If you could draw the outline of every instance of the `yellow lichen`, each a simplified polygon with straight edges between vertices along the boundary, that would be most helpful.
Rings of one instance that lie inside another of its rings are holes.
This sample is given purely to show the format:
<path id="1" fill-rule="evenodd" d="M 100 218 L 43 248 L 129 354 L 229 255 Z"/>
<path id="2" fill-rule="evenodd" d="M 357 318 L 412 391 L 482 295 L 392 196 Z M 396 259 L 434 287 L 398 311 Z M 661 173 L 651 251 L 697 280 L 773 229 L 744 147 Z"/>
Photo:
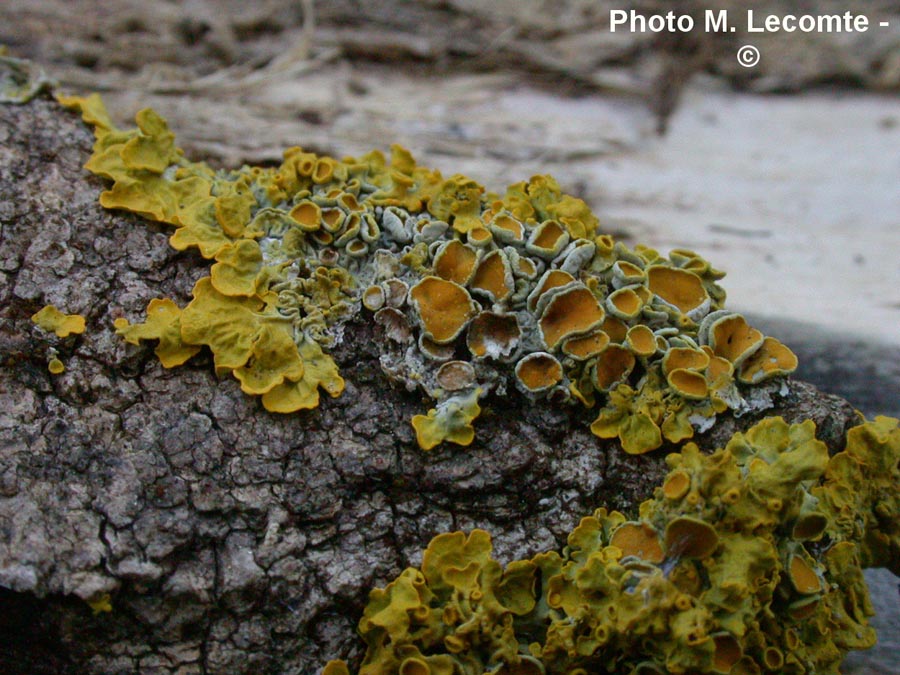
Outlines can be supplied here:
<path id="1" fill-rule="evenodd" d="M 553 297 L 549 292 L 554 289 L 563 287 L 575 282 L 575 278 L 569 273 L 563 270 L 555 269 L 547 271 L 539 280 L 528 297 L 527 302 L 528 309 L 532 311 L 538 311 L 546 305 L 546 301 L 541 301 L 542 296 Z"/>
<path id="2" fill-rule="evenodd" d="M 610 404 L 601 411 L 591 426 L 591 431 L 600 438 L 618 438 L 624 451 L 630 454 L 641 454 L 657 448 L 662 444 L 662 436 L 652 401 L 643 401 L 641 394 L 625 384 L 610 392 Z"/>
<path id="3" fill-rule="evenodd" d="M 736 434 L 725 448 L 704 455 L 693 443 L 666 458 L 672 470 L 654 496 L 641 505 L 636 519 L 600 507 L 571 531 L 562 552 L 550 551 L 502 567 L 492 558 L 490 536 L 482 530 L 438 534 L 427 547 L 419 569 L 409 568 L 384 588 L 372 590 L 358 629 L 368 648 L 359 673 L 520 673 L 554 675 L 611 672 L 650 675 L 677 673 L 744 675 L 777 672 L 836 674 L 846 652 L 873 645 L 875 634 L 866 621 L 873 611 L 861 572 L 868 542 L 891 542 L 885 556 L 869 562 L 896 564 L 898 473 L 886 474 L 875 489 L 847 494 L 842 482 L 854 470 L 857 478 L 897 465 L 900 458 L 900 421 L 881 418 L 850 429 L 845 449 L 830 459 L 812 424 L 789 425 L 779 418 L 768 418 L 743 434 Z M 787 525 L 812 491 L 823 501 L 828 541 L 808 548 L 786 536 Z M 885 490 L 891 490 L 884 520 L 869 520 L 865 514 L 882 507 Z M 345 663 L 332 660 L 323 675 L 350 675 Z M 776 497 L 784 507 L 772 518 L 768 505 Z"/>
<path id="4" fill-rule="evenodd" d="M 676 249 L 666 257 L 645 246 L 631 249 L 598 230 L 598 221 L 583 201 L 564 194 L 554 178 L 538 175 L 495 196 L 464 175 L 449 176 L 417 165 L 408 151 L 394 145 L 389 160 L 379 152 L 339 160 L 289 147 L 279 166 L 216 170 L 185 158 L 163 118 L 148 109 L 138 113 L 136 130 L 117 130 L 98 97 L 59 99 L 94 126 L 96 141 L 86 168 L 112 182 L 100 199 L 105 207 L 128 210 L 175 227 L 169 242 L 177 250 L 195 249 L 211 262 L 209 274 L 196 284 L 191 301 L 182 311 L 170 301 L 151 302 L 145 324 L 118 321 L 116 330 L 130 342 L 158 340 L 157 353 L 166 368 L 182 363 L 204 346 L 211 349 L 218 374 L 233 372 L 246 392 L 261 395 L 265 409 L 283 412 L 316 406 L 320 386 L 333 395 L 344 387 L 328 350 L 341 341 L 346 323 L 365 307 L 388 338 L 381 347 L 385 364 L 412 357 L 416 367 L 385 367 L 390 376 L 436 400 L 433 414 L 416 416 L 417 438 L 429 445 L 436 438 L 469 444 L 471 424 L 436 424 L 438 411 L 454 409 L 460 393 L 474 387 L 485 395 L 519 386 L 535 399 L 569 400 L 600 409 L 592 429 L 604 438 L 618 438 L 629 452 L 645 452 L 669 441 L 678 444 L 728 410 L 744 412 L 751 407 L 744 396 L 748 387 L 789 374 L 797 362 L 789 349 L 749 327 L 742 317 L 723 310 L 722 274 L 694 252 Z M 441 386 L 437 375 L 444 363 L 465 358 L 474 376 L 465 390 Z M 535 386 L 533 365 L 554 362 L 552 384 Z"/>
<path id="5" fill-rule="evenodd" d="M 702 400 L 707 398 L 709 392 L 709 388 L 705 377 L 701 374 L 695 371 L 682 368 L 678 368 L 670 372 L 667 377 L 667 381 L 673 390 L 686 398 L 698 400 Z"/>
<path id="6" fill-rule="evenodd" d="M 488 229 L 501 241 L 505 243 L 522 243 L 525 233 L 525 229 L 524 224 L 507 213 L 500 213 L 493 216 L 488 224 Z"/>
<path id="7" fill-rule="evenodd" d="M 635 355 L 646 358 L 654 355 L 658 349 L 658 345 L 657 338 L 649 327 L 641 323 L 630 328 L 627 332 L 625 342 L 627 346 Z"/>
<path id="8" fill-rule="evenodd" d="M 762 346 L 765 337 L 761 332 L 749 326 L 744 318 L 736 313 L 722 318 L 712 324 L 709 331 L 709 343 L 715 355 L 723 357 L 738 367 Z"/>
<path id="9" fill-rule="evenodd" d="M 164 367 L 171 368 L 182 364 L 201 350 L 199 345 L 186 344 L 182 338 L 181 329 L 181 320 L 182 310 L 170 299 L 155 299 L 150 301 L 146 311 L 147 317 L 145 323 L 132 325 L 124 318 L 117 319 L 114 323 L 116 332 L 128 342 L 137 345 L 142 340 L 159 339 L 155 352 Z"/>
<path id="10" fill-rule="evenodd" d="M 554 220 L 547 220 L 532 230 L 526 246 L 527 251 L 545 259 L 551 259 L 560 253 L 570 240 L 570 235 L 562 225 Z"/>
<path id="11" fill-rule="evenodd" d="M 701 559 L 710 556 L 715 550 L 719 542 L 718 536 L 713 526 L 701 520 L 686 516 L 682 516 L 669 522 L 665 532 L 665 541 L 667 553 L 672 556 L 683 557 L 689 557 Z"/>
<path id="12" fill-rule="evenodd" d="M 483 229 L 480 218 L 484 188 L 472 180 L 457 174 L 443 182 L 438 191 L 428 202 L 428 211 L 439 219 L 448 222 L 457 232 L 466 233 L 477 228 Z"/>
<path id="13" fill-rule="evenodd" d="M 446 440 L 464 446 L 470 444 L 474 438 L 474 428 L 471 423 L 480 413 L 478 402 L 479 389 L 473 389 L 468 394 L 452 396 L 441 401 L 436 408 L 429 410 L 427 415 L 417 415 L 413 417 L 412 424 L 416 432 L 418 444 L 424 450 L 430 450 Z"/>
<path id="14" fill-rule="evenodd" d="M 82 315 L 74 314 L 68 315 L 61 312 L 53 305 L 46 305 L 31 317 L 32 321 L 43 330 L 49 332 L 53 332 L 62 339 L 71 335 L 82 334 L 86 326 L 85 319 Z"/>
<path id="15" fill-rule="evenodd" d="M 232 370 L 244 366 L 251 354 L 254 341 L 266 310 L 266 304 L 258 297 L 226 296 L 216 290 L 209 277 L 204 277 L 195 284 L 192 295 L 193 299 L 181 312 L 181 338 L 188 345 L 206 345 L 212 350 L 217 370 Z"/>
<path id="16" fill-rule="evenodd" d="M 643 302 L 636 290 L 630 287 L 617 289 L 606 298 L 606 308 L 608 312 L 619 319 L 628 320 L 633 319 L 638 315 L 642 308 Z"/>
<path id="17" fill-rule="evenodd" d="M 305 368 L 295 343 L 286 327 L 269 323 L 262 325 L 252 344 L 250 358 L 246 364 L 234 370 L 234 375 L 241 383 L 242 390 L 247 393 L 260 395 L 265 394 L 286 380 L 296 383 L 304 376 Z"/>
<path id="18" fill-rule="evenodd" d="M 317 342 L 307 339 L 299 345 L 298 351 L 302 364 L 302 377 L 296 380 L 286 375 L 284 381 L 263 394 L 262 401 L 265 408 L 271 412 L 290 413 L 298 410 L 314 408 L 319 405 L 319 391 L 320 387 L 333 398 L 338 396 L 343 392 L 345 384 L 333 359 L 325 353 Z M 296 366 L 292 376 L 296 377 Z"/>
<path id="19" fill-rule="evenodd" d="M 710 356 L 703 351 L 691 348 L 673 348 L 668 350 L 662 362 L 663 373 L 667 376 L 673 371 L 677 369 L 683 369 L 699 371 L 704 370 L 710 363 Z"/>
<path id="20" fill-rule="evenodd" d="M 111 601 L 111 597 L 109 593 L 103 593 L 88 600 L 87 603 L 91 609 L 93 614 L 108 613 L 112 612 L 113 609 Z"/>
<path id="21" fill-rule="evenodd" d="M 636 364 L 634 356 L 630 351 L 618 345 L 609 345 L 609 346 L 599 354 L 594 363 L 594 381 L 596 389 L 603 392 L 608 391 L 621 382 L 630 374 Z"/>
<path id="22" fill-rule="evenodd" d="M 258 243 L 252 240 L 241 240 L 235 243 L 223 246 L 217 253 L 215 257 L 217 262 L 211 266 L 210 273 L 211 283 L 216 290 L 225 295 L 232 296 L 253 296 L 256 292 L 257 277 L 262 269 L 263 256 Z"/>
<path id="23" fill-rule="evenodd" d="M 757 351 L 742 362 L 739 373 L 739 381 L 749 384 L 755 384 L 766 379 L 791 373 L 797 368 L 798 362 L 797 358 L 791 350 L 775 338 L 766 337 Z"/>

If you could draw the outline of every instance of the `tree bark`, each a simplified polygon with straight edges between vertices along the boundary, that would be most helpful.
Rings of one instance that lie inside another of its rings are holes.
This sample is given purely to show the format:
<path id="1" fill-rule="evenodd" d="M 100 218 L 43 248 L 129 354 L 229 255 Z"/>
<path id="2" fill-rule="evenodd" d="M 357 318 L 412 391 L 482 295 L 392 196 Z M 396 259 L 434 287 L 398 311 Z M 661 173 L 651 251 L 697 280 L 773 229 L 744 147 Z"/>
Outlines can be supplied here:
<path id="1" fill-rule="evenodd" d="M 41 97 L 26 106 L 0 106 L 0 527 L 0 588 L 7 608 L 0 623 L 0 671 L 42 673 L 204 673 L 315 672 L 328 658 L 361 658 L 354 628 L 371 587 L 385 584 L 407 566 L 417 564 L 430 538 L 441 532 L 479 527 L 493 533 L 496 557 L 503 562 L 559 547 L 580 518 L 602 505 L 631 514 L 661 480 L 668 446 L 643 456 L 626 456 L 616 443 L 598 440 L 587 429 L 592 415 L 580 409 L 535 405 L 517 394 L 487 400 L 472 447 L 443 446 L 426 454 L 417 447 L 409 420 L 426 402 L 391 385 L 379 368 L 378 336 L 370 323 L 355 321 L 333 353 L 348 386 L 343 395 L 307 412 L 283 416 L 268 413 L 232 379 L 216 380 L 208 354 L 170 372 L 162 368 L 149 346 L 130 347 L 114 334 L 111 323 L 121 315 L 140 316 L 150 298 L 169 297 L 184 305 L 195 280 L 207 272 L 206 262 L 191 252 L 177 253 L 167 245 L 167 229 L 125 213 L 104 211 L 96 201 L 103 182 L 82 170 L 93 140 L 88 128 L 50 99 Z M 857 417 L 851 405 L 796 380 L 762 414 L 723 419 L 696 441 L 708 451 L 765 415 L 782 415 L 791 422 L 812 419 L 833 452 Z M 88 318 L 85 334 L 61 339 L 38 330 L 29 317 L 46 303 Z M 110 594 L 111 612 L 93 611 L 87 601 Z M 53 377 L 46 368 L 54 352 L 66 365 L 65 373 Z"/>

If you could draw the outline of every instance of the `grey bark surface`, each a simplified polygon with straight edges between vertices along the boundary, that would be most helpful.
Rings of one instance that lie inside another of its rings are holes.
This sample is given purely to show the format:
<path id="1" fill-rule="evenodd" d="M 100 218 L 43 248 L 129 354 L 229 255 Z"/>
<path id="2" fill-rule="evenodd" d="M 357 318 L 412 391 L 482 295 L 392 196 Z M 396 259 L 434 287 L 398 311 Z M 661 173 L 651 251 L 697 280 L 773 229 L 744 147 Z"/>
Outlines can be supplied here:
<path id="1" fill-rule="evenodd" d="M 471 448 L 441 447 L 427 454 L 418 449 L 408 421 L 426 402 L 390 385 L 378 366 L 378 336 L 370 323 L 355 322 L 334 354 L 348 385 L 342 396 L 308 412 L 284 416 L 268 413 L 229 379 L 218 381 L 205 354 L 170 372 L 161 367 L 150 346 L 128 347 L 111 329 L 115 317 L 141 315 L 149 299 L 170 296 L 183 305 L 194 282 L 208 270 L 200 256 L 170 249 L 165 228 L 124 213 L 104 211 L 96 201 L 103 182 L 83 171 L 93 137 L 75 116 L 45 97 L 26 106 L 0 106 L 0 563 L 1 639 L 0 671 L 44 673 L 312 673 L 330 657 L 361 658 L 354 630 L 369 589 L 387 582 L 419 558 L 431 537 L 443 531 L 480 527 L 492 532 L 497 559 L 507 561 L 559 546 L 577 521 L 601 505 L 631 513 L 661 479 L 669 446 L 636 458 L 589 434 L 589 412 L 535 405 L 518 396 L 488 400 Z M 773 394 L 774 407 L 761 414 L 780 414 L 790 421 L 813 419 L 833 452 L 857 417 L 850 403 L 794 381 L 785 395 Z M 29 316 L 49 303 L 88 319 L 84 335 L 60 339 L 36 329 Z M 725 418 L 697 442 L 709 450 L 760 417 Z M 84 600 L 111 594 L 112 612 L 93 613 Z M 66 362 L 65 373 L 51 377 L 46 367 L 51 348 Z"/>

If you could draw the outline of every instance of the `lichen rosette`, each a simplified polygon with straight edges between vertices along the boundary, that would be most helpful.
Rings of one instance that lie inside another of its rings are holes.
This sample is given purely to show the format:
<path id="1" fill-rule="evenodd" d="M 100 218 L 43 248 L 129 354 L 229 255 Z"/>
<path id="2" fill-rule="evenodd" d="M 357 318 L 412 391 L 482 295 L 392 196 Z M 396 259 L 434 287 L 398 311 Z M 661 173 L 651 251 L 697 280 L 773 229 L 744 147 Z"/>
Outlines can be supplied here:
<path id="1" fill-rule="evenodd" d="M 667 442 L 679 444 L 712 424 L 717 414 L 730 410 L 740 414 L 759 404 L 751 392 L 794 371 L 796 358 L 785 345 L 749 326 L 742 316 L 724 309 L 723 274 L 694 252 L 678 249 L 665 256 L 648 247 L 629 248 L 600 231 L 598 221 L 583 201 L 564 194 L 550 176 L 536 176 L 495 195 L 465 176 L 442 177 L 439 172 L 418 166 L 406 150 L 394 145 L 389 161 L 380 152 L 340 160 L 290 148 L 279 166 L 216 170 L 184 157 L 165 121 L 150 109 L 139 112 L 136 130 L 116 129 L 97 96 L 59 99 L 95 127 L 96 144 L 86 168 L 112 182 L 99 199 L 105 207 L 127 210 L 174 227 L 169 243 L 178 250 L 195 249 L 211 262 L 209 275 L 195 284 L 192 301 L 182 308 L 168 298 L 151 300 L 144 323 L 117 320 L 116 329 L 129 343 L 157 340 L 156 352 L 165 367 L 179 366 L 205 346 L 212 351 L 217 372 L 234 374 L 246 393 L 260 396 L 267 411 L 286 413 L 319 405 L 319 389 L 337 397 L 345 385 L 328 351 L 343 339 L 346 321 L 361 314 L 370 316 L 384 333 L 382 365 L 387 376 L 435 400 L 433 409 L 412 419 L 419 445 L 426 450 L 445 442 L 471 444 L 482 399 L 516 389 L 539 405 L 568 403 L 596 410 L 592 431 L 603 438 L 616 438 L 627 453 L 644 453 Z M 467 362 L 464 381 L 448 377 L 447 363 Z"/>

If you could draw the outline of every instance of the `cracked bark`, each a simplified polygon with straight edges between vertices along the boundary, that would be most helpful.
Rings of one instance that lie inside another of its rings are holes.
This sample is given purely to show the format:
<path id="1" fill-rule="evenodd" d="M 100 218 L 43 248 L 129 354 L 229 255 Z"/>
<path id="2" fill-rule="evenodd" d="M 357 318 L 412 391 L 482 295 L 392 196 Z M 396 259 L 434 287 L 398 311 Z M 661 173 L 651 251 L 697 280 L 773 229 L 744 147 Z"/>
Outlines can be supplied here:
<path id="1" fill-rule="evenodd" d="M 312 672 L 333 656 L 357 661 L 362 655 L 354 630 L 370 587 L 384 584 L 419 558 L 430 538 L 443 531 L 481 527 L 493 533 L 496 555 L 503 562 L 559 546 L 576 522 L 601 504 L 631 513 L 661 479 L 666 449 L 634 458 L 590 435 L 585 412 L 534 406 L 516 395 L 487 402 L 473 447 L 419 451 L 408 420 L 424 406 L 420 397 L 391 386 L 378 366 L 378 337 L 369 323 L 355 322 L 334 354 L 348 385 L 343 395 L 310 411 L 283 417 L 267 413 L 231 379 L 217 381 L 207 354 L 174 371 L 163 370 L 149 346 L 129 347 L 111 331 L 115 317 L 141 315 L 149 299 L 169 296 L 184 305 L 195 280 L 207 273 L 207 263 L 191 252 L 179 253 L 167 246 L 167 229 L 127 214 L 103 211 L 96 202 L 103 183 L 80 168 L 90 153 L 91 133 L 73 116 L 46 98 L 22 107 L 0 106 L 0 585 L 6 612 L 0 612 L 0 640 L 11 647 L 0 655 L 0 671 L 43 673 L 201 673 Z M 856 414 L 847 402 L 796 381 L 768 414 L 817 421 L 820 435 L 835 451 Z M 59 340 L 36 329 L 28 317 L 46 303 L 88 318 L 86 334 Z M 759 418 L 724 419 L 698 441 L 709 449 Z M 95 614 L 82 600 L 106 592 L 111 593 L 113 612 Z M 57 349 L 67 371 L 54 378 L 45 369 L 50 347 Z"/>

